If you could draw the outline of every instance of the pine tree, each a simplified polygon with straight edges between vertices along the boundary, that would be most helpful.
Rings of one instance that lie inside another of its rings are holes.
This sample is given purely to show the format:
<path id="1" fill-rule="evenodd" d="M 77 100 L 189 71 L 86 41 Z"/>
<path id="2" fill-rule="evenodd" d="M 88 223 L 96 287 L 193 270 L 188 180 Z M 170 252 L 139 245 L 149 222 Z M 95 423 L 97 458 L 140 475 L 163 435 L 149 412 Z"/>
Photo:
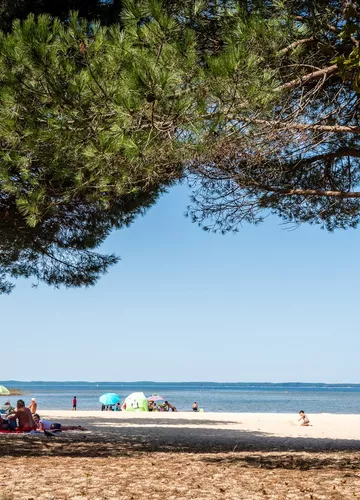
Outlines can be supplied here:
<path id="1" fill-rule="evenodd" d="M 152 24 L 138 25 L 138 15 L 144 15 L 135 8 L 126 12 L 127 29 L 122 32 L 117 25 L 107 29 L 96 23 L 89 23 L 73 15 L 68 26 L 43 14 L 36 19 L 32 15 L 23 23 L 15 22 L 12 34 L 0 36 L 0 143 L 0 267 L 3 292 L 12 289 L 4 275 L 32 277 L 52 285 L 80 286 L 91 284 L 116 261 L 116 257 L 99 255 L 93 251 L 113 229 L 129 224 L 149 207 L 165 189 L 182 176 L 184 160 L 190 157 L 196 131 L 189 118 L 191 108 L 194 104 L 187 81 L 195 81 L 203 71 L 194 64 L 195 40 L 191 33 L 179 33 L 179 25 L 159 9 L 154 9 Z"/>
<path id="2" fill-rule="evenodd" d="M 25 276 L 57 286 L 92 285 L 118 258 L 96 254 L 96 249 L 112 229 L 127 225 L 146 211 L 169 186 L 181 179 L 190 179 L 194 195 L 188 214 L 207 230 L 234 231 L 244 222 L 258 223 L 271 212 L 296 225 L 305 222 L 320 224 L 330 230 L 357 226 L 360 212 L 359 173 L 359 27 L 360 13 L 358 2 L 291 0 L 285 2 L 265 0 L 243 1 L 228 0 L 194 1 L 127 0 L 122 3 L 120 25 L 105 26 L 73 16 L 54 19 L 46 15 L 15 22 L 11 33 L 0 35 L 0 291 L 7 292 L 12 288 L 11 278 Z"/>
<path id="3" fill-rule="evenodd" d="M 209 128 L 207 154 L 192 165 L 194 196 L 188 213 L 207 230 L 236 231 L 243 222 L 259 223 L 268 213 L 274 213 L 295 226 L 304 222 L 318 224 L 329 230 L 358 226 L 360 218 L 359 166 L 360 150 L 359 134 L 360 24 L 360 2 L 290 0 L 285 2 L 263 2 L 258 11 L 246 12 L 239 10 L 234 14 L 235 23 L 227 33 L 223 50 L 210 62 L 211 70 L 207 77 L 213 89 L 213 105 L 209 114 Z"/>

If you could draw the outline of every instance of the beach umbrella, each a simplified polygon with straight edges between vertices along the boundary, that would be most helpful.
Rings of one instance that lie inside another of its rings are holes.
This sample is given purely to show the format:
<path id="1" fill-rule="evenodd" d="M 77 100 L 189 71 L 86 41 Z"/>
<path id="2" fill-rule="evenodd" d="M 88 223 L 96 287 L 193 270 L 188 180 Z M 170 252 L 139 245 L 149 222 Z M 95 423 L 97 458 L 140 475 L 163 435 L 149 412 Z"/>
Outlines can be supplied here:
<path id="1" fill-rule="evenodd" d="M 111 405 L 115 405 L 116 403 L 120 402 L 120 397 L 118 394 L 112 393 L 104 393 L 99 399 L 100 403 L 101 403 L 107 406 Z"/>
<path id="2" fill-rule="evenodd" d="M 156 395 L 152 395 L 147 398 L 148 401 L 161 401 L 165 399 L 165 398 L 159 395 L 155 394 Z"/>
<path id="3" fill-rule="evenodd" d="M 149 411 L 148 406 L 148 402 L 143 392 L 136 392 L 138 393 L 133 393 L 131 394 L 125 399 L 123 407 L 126 411 L 139 412 L 145 411 Z"/>
<path id="4" fill-rule="evenodd" d="M 1 395 L 5 396 L 10 394 L 10 391 L 5 387 L 1 385 L 0 386 L 0 395 Z"/>

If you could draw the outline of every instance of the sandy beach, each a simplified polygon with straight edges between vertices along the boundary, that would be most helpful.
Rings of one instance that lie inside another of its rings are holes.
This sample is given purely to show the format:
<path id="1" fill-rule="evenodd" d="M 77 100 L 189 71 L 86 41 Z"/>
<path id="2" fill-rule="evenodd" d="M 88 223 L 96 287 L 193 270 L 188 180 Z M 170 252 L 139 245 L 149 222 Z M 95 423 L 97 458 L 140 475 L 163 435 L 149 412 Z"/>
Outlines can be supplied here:
<path id="1" fill-rule="evenodd" d="M 34 498 L 43 500 L 116 499 L 128 500 L 137 498 L 204 499 L 224 498 L 229 499 L 331 499 L 336 500 L 360 497 L 360 415 L 335 415 L 325 414 L 309 415 L 313 427 L 299 427 L 296 414 L 200 413 L 148 413 L 69 411 L 45 411 L 42 415 L 54 422 L 58 421 L 64 424 L 85 426 L 88 432 L 65 432 L 57 437 L 18 435 L 0 435 L 0 450 L 4 466 L 0 471 L 0 500 L 9 500 Z"/>
<path id="2" fill-rule="evenodd" d="M 108 431 L 112 433 L 121 428 L 140 428 L 147 427 L 162 431 L 175 427 L 179 429 L 205 429 L 222 430 L 234 433 L 234 438 L 239 436 L 239 430 L 243 433 L 252 433 L 257 436 L 262 435 L 265 441 L 266 437 L 289 438 L 295 438 L 342 441 L 356 440 L 360 441 L 360 415 L 320 414 L 310 415 L 310 427 L 300 427 L 297 414 L 254 413 L 168 412 L 150 412 L 142 413 L 120 412 L 76 411 L 78 412 L 53 410 L 42 412 L 42 416 L 52 421 L 74 420 L 81 419 L 81 425 L 91 428 L 95 432 L 99 430 L 103 431 L 105 427 L 109 427 Z"/>

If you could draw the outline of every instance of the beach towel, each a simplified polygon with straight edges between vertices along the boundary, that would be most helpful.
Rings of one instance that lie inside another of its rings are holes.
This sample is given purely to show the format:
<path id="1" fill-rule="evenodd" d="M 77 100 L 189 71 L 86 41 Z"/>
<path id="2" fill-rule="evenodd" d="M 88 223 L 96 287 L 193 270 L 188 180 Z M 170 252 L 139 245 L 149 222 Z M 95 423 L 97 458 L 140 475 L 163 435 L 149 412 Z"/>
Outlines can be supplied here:
<path id="1" fill-rule="evenodd" d="M 14 430 L 0 429 L 0 433 L 8 434 L 11 433 L 28 433 L 28 432 L 20 430 Z"/>

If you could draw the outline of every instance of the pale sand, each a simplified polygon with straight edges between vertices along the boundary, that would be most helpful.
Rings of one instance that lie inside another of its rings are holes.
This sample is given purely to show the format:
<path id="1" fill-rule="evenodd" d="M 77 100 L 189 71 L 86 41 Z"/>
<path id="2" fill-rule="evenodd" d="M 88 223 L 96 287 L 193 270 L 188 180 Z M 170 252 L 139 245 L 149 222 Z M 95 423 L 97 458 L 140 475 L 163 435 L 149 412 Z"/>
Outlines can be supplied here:
<path id="1" fill-rule="evenodd" d="M 360 449 L 360 415 L 319 414 L 309 415 L 311 426 L 301 427 L 297 414 L 223 413 L 162 412 L 150 413 L 83 411 L 68 411 L 53 410 L 38 413 L 54 422 L 58 421 L 70 425 L 81 425 L 87 428 L 94 436 L 98 435 L 109 440 L 138 440 L 151 446 L 158 444 L 171 447 L 217 447 L 228 450 L 240 448 L 245 449 L 253 448 L 262 449 L 316 449 Z"/>
<path id="2" fill-rule="evenodd" d="M 0 474 L 0 500 L 132 500 L 136 499 L 163 500 L 213 500 L 219 498 L 226 500 L 351 500 L 360 496 L 360 415 L 309 415 L 314 427 L 298 427 L 297 415 L 272 414 L 194 413 L 148 413 L 65 411 L 39 412 L 41 416 L 67 424 L 81 424 L 89 428 L 88 432 L 64 432 L 53 438 L 48 438 L 42 434 L 32 435 L 16 434 L 0 435 L 0 455 L 3 459 Z"/>

